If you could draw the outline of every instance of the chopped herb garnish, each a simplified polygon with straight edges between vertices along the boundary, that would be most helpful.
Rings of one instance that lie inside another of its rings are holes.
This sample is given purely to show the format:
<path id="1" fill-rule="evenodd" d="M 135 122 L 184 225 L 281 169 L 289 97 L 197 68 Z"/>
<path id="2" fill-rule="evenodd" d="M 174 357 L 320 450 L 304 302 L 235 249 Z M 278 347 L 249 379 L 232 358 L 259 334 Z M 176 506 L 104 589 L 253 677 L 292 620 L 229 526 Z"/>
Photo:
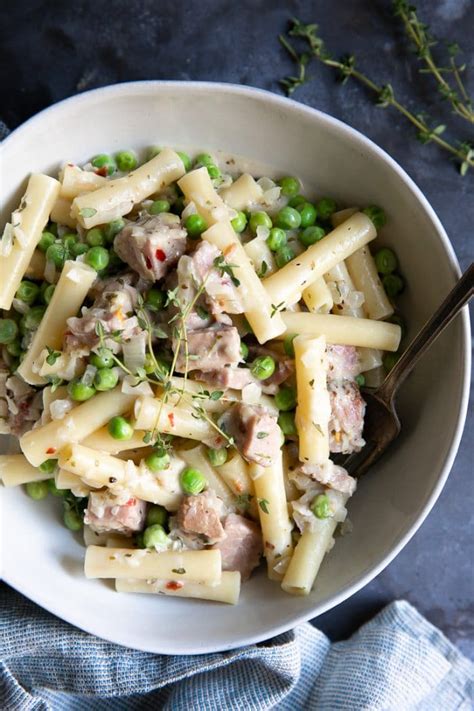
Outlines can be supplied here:
<path id="1" fill-rule="evenodd" d="M 210 392 L 209 398 L 210 400 L 215 401 L 219 400 L 223 395 L 224 393 L 224 391 L 223 391 L 216 390 L 211 393 Z"/>
<path id="2" fill-rule="evenodd" d="M 246 494 L 241 494 L 236 497 L 236 505 L 239 509 L 243 510 L 247 510 L 249 508 L 252 498 L 253 500 L 253 496 L 252 494 L 244 493 Z"/>
<path id="3" fill-rule="evenodd" d="M 324 436 L 324 433 L 320 425 L 317 423 L 313 421 L 312 423 L 313 425 L 317 430 L 321 436 Z"/>
<path id="4" fill-rule="evenodd" d="M 285 305 L 285 302 L 281 302 L 277 305 L 271 304 L 271 319 L 277 312 L 282 311 Z"/>
<path id="5" fill-rule="evenodd" d="M 264 261 L 262 261 L 260 269 L 257 274 L 260 278 L 264 277 L 268 270 L 268 266 L 266 262 Z"/>
<path id="6" fill-rule="evenodd" d="M 46 346 L 47 352 L 48 350 L 48 355 L 46 358 L 46 363 L 51 366 L 55 364 L 56 360 L 61 356 L 61 352 L 60 351 L 56 351 L 52 349 L 48 346 Z"/>
<path id="7" fill-rule="evenodd" d="M 267 432 L 261 431 L 257 433 L 257 439 L 262 439 L 268 437 L 269 433 Z"/>
<path id="8" fill-rule="evenodd" d="M 209 316 L 209 311 L 207 310 L 203 307 L 197 304 L 196 308 L 196 312 L 198 315 L 202 320 L 206 320 Z"/>
<path id="9" fill-rule="evenodd" d="M 97 214 L 97 210 L 93 208 L 87 207 L 80 209 L 80 215 L 84 218 L 90 218 L 96 215 Z"/>
<path id="10" fill-rule="evenodd" d="M 237 287 L 240 285 L 240 281 L 236 278 L 232 270 L 239 267 L 238 265 L 232 264 L 227 263 L 222 255 L 220 255 L 214 259 L 214 266 L 220 271 L 222 276 L 226 274 L 230 277 L 233 284 Z"/>
<path id="11" fill-rule="evenodd" d="M 269 504 L 268 500 L 264 499 L 258 499 L 258 502 L 259 506 L 261 509 L 265 514 L 269 514 L 268 506 Z"/>
<path id="12" fill-rule="evenodd" d="M 176 574 L 182 575 L 186 573 L 186 570 L 183 568 L 174 568 L 176 569 L 172 569 L 172 572 Z"/>

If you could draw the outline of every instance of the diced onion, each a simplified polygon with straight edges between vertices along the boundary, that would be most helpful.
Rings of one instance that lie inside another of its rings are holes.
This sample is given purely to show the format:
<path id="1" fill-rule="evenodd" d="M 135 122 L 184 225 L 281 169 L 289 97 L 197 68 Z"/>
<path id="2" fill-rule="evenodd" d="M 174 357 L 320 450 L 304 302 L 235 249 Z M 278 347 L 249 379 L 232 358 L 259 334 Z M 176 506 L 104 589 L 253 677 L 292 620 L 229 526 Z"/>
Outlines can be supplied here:
<path id="1" fill-rule="evenodd" d="M 25 314 L 30 310 L 30 306 L 23 301 L 17 298 L 14 298 L 12 303 L 13 307 L 16 311 L 20 313 Z"/>
<path id="2" fill-rule="evenodd" d="M 130 340 L 123 343 L 122 346 L 125 366 L 134 373 L 140 368 L 144 367 L 146 346 L 145 333 L 141 336 L 135 337 Z"/>
<path id="3" fill-rule="evenodd" d="M 63 419 L 68 412 L 72 409 L 73 405 L 71 400 L 67 399 L 62 399 L 54 400 L 49 407 L 52 420 L 59 420 Z"/>
<path id="4" fill-rule="evenodd" d="M 97 368 L 96 367 L 89 364 L 86 368 L 84 373 L 81 379 L 81 382 L 85 385 L 89 386 L 93 384 L 94 379 L 97 372 Z"/>
<path id="5" fill-rule="evenodd" d="M 132 395 L 136 395 L 153 396 L 153 391 L 148 382 L 144 381 L 138 384 L 136 379 L 130 376 L 126 376 L 123 380 L 121 388 L 122 393 Z"/>
<path id="6" fill-rule="evenodd" d="M 54 283 L 56 278 L 56 268 L 54 263 L 50 260 L 46 260 L 46 263 L 44 271 L 44 277 L 46 281 L 50 283 Z"/>
<path id="7" fill-rule="evenodd" d="M 190 201 L 186 206 L 182 212 L 181 215 L 181 219 L 184 220 L 191 215 L 196 214 L 197 214 L 197 210 L 194 202 Z"/>
<path id="8" fill-rule="evenodd" d="M 261 225 L 257 227 L 256 233 L 256 237 L 257 239 L 261 239 L 263 241 L 267 239 L 270 233 L 270 231 L 268 227 Z"/>
<path id="9" fill-rule="evenodd" d="M 248 404 L 258 404 L 261 396 L 261 389 L 258 384 L 254 383 L 250 383 L 242 389 L 242 401 Z"/>
<path id="10" fill-rule="evenodd" d="M 272 180 L 269 178 L 264 176 L 264 177 L 259 178 L 256 182 L 261 187 L 264 192 L 269 190 L 275 187 L 276 183 Z"/>

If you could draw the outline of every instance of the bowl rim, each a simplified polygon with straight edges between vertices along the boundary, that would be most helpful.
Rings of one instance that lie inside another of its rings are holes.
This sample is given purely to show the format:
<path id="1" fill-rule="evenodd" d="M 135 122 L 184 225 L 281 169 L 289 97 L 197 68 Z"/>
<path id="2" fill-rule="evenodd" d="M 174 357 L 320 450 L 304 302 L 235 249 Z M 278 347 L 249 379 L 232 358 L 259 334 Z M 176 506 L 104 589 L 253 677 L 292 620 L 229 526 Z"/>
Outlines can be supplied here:
<path id="1" fill-rule="evenodd" d="M 0 155 L 10 144 L 21 140 L 30 127 L 70 105 L 85 103 L 96 97 L 107 97 L 123 94 L 131 95 L 143 93 L 147 94 L 164 88 L 179 91 L 186 90 L 207 92 L 211 90 L 223 94 L 230 94 L 259 100 L 271 106 L 289 108 L 299 114 L 315 118 L 324 124 L 335 128 L 360 145 L 388 165 L 413 194 L 427 215 L 443 247 L 454 277 L 460 277 L 461 271 L 454 249 L 440 220 L 421 190 L 396 160 L 369 138 L 344 122 L 322 111 L 264 89 L 228 82 L 156 80 L 143 80 L 114 84 L 96 88 L 68 97 L 42 110 L 15 128 L 0 144 Z M 239 640 L 216 646 L 195 644 L 185 648 L 182 654 L 199 654 L 225 651 L 260 642 L 283 633 L 334 608 L 366 586 L 388 566 L 408 543 L 422 524 L 438 499 L 450 473 L 461 440 L 468 407 L 471 367 L 470 328 L 468 306 L 461 310 L 463 363 L 462 386 L 454 434 L 446 456 L 441 465 L 437 482 L 413 523 L 392 549 L 378 564 L 370 566 L 353 581 L 325 602 L 315 604 L 311 610 L 296 614 L 292 621 L 274 625 L 266 634 L 258 633 Z M 29 592 L 24 592 L 21 582 L 15 580 L 15 573 L 3 576 L 5 582 L 56 616 L 57 612 L 44 599 L 41 593 L 31 597 Z M 132 647 L 144 651 L 165 654 L 178 654 L 145 644 Z M 70 618 L 60 617 L 66 621 L 91 634 L 97 634 L 89 625 L 75 622 Z M 129 647 L 129 643 L 104 634 L 103 639 L 116 644 Z"/>

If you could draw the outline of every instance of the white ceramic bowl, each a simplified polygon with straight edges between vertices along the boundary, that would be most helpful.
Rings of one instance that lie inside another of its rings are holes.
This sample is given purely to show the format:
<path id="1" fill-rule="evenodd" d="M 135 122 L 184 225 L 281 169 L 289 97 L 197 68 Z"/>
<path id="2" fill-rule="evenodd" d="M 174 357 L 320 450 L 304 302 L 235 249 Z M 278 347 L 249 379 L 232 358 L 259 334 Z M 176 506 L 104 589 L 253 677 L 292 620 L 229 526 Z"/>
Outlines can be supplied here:
<path id="1" fill-rule="evenodd" d="M 417 530 L 441 492 L 458 447 L 467 405 L 470 359 L 468 318 L 464 312 L 439 340 L 404 387 L 399 402 L 404 432 L 382 462 L 362 480 L 349 508 L 355 531 L 340 540 L 323 564 L 314 592 L 307 598 L 290 597 L 265 578 L 263 572 L 244 585 L 238 607 L 194 601 L 116 594 L 108 583 L 86 580 L 82 572 L 84 548 L 60 523 L 57 501 L 32 502 L 21 490 L 2 490 L 3 574 L 7 582 L 51 612 L 85 630 L 115 642 L 143 650 L 171 654 L 192 654 L 223 650 L 266 639 L 328 610 L 360 589 L 389 564 Z M 408 286 L 401 305 L 413 335 L 453 285 L 459 272 L 453 249 L 439 221 L 421 192 L 395 161 L 365 137 L 328 115 L 264 91 L 224 84 L 145 82 L 118 85 L 81 94 L 47 109 L 16 130 L 1 146 L 1 181 L 5 218 L 20 196 L 27 174 L 33 171 L 55 172 L 65 159 L 81 162 L 98 152 L 155 144 L 213 150 L 220 149 L 272 165 L 280 172 L 298 175 L 317 195 L 328 194 L 349 205 L 382 204 L 389 217 L 383 237 L 396 248 Z"/>

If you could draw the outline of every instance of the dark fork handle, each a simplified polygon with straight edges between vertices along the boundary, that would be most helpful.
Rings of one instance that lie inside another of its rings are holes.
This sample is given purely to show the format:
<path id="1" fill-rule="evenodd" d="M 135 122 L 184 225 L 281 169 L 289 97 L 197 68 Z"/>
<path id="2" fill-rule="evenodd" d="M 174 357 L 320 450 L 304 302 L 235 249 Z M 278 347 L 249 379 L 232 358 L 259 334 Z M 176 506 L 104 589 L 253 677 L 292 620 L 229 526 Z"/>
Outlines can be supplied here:
<path id="1" fill-rule="evenodd" d="M 391 402 L 398 388 L 403 382 L 426 351 L 457 314 L 474 293 L 474 263 L 469 267 L 438 309 L 421 330 L 402 355 L 377 391 L 376 395 L 387 403 Z"/>

